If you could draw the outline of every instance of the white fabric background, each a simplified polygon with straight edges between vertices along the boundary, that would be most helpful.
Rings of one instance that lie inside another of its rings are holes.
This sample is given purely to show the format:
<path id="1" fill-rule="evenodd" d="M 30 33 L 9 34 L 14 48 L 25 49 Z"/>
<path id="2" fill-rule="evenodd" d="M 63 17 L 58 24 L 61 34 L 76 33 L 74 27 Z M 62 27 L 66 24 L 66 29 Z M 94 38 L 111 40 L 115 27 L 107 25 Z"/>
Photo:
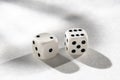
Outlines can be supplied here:
<path id="1" fill-rule="evenodd" d="M 27 80 L 25 79 L 34 80 L 41 80 L 39 79 L 45 80 L 49 79 L 50 80 L 67 80 L 65 79 L 73 80 L 77 80 L 81 79 L 88 80 L 90 79 L 95 80 L 119 80 L 120 78 L 119 74 L 120 74 L 120 38 L 120 2 L 119 0 L 90 0 L 92 1 L 86 0 L 68 0 L 70 1 L 62 0 L 7 0 L 1 0 L 0 3 L 0 75 L 1 75 L 0 79 L 3 80 L 22 80 L 20 79 Z M 59 44 L 61 48 L 63 47 L 63 43 L 64 39 L 63 40 L 65 30 L 66 30 L 71 27 L 80 27 L 85 29 L 88 33 L 90 45 L 89 44 L 90 49 L 89 49 L 88 53 L 78 58 L 73 59 L 72 57 L 66 54 L 64 54 L 64 50 L 60 49 L 60 54 L 62 55 L 59 55 L 55 58 L 49 61 L 38 61 L 32 58 L 32 54 L 31 42 L 34 36 L 35 35 L 39 33 L 45 32 L 49 32 L 55 34 L 58 38 L 60 42 Z"/>

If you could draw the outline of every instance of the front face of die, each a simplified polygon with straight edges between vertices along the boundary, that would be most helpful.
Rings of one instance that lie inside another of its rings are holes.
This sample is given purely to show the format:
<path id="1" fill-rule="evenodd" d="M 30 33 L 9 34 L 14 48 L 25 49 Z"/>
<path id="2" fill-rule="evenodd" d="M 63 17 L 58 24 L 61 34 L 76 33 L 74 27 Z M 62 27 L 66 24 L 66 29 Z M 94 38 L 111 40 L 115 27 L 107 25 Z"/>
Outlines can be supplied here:
<path id="1" fill-rule="evenodd" d="M 87 34 L 83 29 L 79 28 L 72 28 L 74 29 L 70 29 L 66 31 L 65 36 L 65 46 L 66 52 L 72 55 L 81 55 L 86 52 L 88 44 L 88 41 Z"/>
<path id="2" fill-rule="evenodd" d="M 46 43 L 45 43 L 43 47 L 43 53 L 42 58 L 45 59 L 49 59 L 57 55 L 58 53 L 58 43 L 54 41 L 50 41 Z M 41 52 L 41 54 L 42 54 L 42 53 Z"/>
<path id="3" fill-rule="evenodd" d="M 57 38 L 52 35 L 47 33 L 45 33 L 37 35 L 35 39 L 33 41 L 33 46 L 34 56 L 39 59 L 49 59 L 55 56 L 56 56 L 56 55 L 58 52 L 58 43 Z"/>

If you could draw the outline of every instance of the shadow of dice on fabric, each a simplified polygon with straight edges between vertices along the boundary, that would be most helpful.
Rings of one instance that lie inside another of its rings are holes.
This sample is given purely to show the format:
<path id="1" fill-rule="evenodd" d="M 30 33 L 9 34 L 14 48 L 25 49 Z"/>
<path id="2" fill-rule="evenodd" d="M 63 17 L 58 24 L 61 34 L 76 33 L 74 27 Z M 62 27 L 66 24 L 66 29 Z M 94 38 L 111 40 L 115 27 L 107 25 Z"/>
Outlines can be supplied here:
<path id="1" fill-rule="evenodd" d="M 81 55 L 87 51 L 88 47 L 88 36 L 85 30 L 81 28 L 72 28 L 68 30 L 65 32 L 65 44 L 64 42 L 65 46 L 65 50 L 67 54 L 68 53 L 72 55 Z"/>
<path id="2" fill-rule="evenodd" d="M 34 39 L 32 43 L 33 45 L 33 54 L 35 58 L 39 59 L 43 59 L 44 60 L 49 59 L 56 56 L 58 53 L 58 41 L 56 37 L 55 36 L 48 33 L 42 33 L 38 35 L 36 35 L 36 37 Z"/>

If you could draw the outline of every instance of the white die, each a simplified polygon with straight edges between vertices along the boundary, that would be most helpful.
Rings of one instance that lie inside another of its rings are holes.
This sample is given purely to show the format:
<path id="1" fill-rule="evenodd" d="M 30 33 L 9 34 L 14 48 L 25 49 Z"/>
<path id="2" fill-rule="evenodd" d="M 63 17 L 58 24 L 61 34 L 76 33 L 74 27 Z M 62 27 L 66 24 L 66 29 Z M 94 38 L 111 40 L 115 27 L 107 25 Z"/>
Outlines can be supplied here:
<path id="1" fill-rule="evenodd" d="M 88 36 L 85 30 L 81 28 L 72 28 L 68 30 L 65 32 L 65 48 L 66 52 L 72 55 L 81 55 L 87 51 L 88 45 Z"/>
<path id="2" fill-rule="evenodd" d="M 58 41 L 56 37 L 55 36 L 48 33 L 43 33 L 38 35 L 34 38 L 33 43 L 33 52 L 35 57 L 39 59 L 49 59 L 57 55 L 58 53 Z"/>

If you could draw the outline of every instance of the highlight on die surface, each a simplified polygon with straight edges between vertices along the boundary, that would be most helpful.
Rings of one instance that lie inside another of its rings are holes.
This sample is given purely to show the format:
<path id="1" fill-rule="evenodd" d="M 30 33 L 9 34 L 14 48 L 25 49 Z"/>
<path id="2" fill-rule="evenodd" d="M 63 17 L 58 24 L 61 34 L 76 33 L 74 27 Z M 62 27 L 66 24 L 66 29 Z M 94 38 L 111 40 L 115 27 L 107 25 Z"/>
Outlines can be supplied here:
<path id="1" fill-rule="evenodd" d="M 44 60 L 45 59 L 49 59 L 55 57 L 58 53 L 58 42 L 57 38 L 53 35 L 48 33 L 42 33 L 40 34 L 35 36 L 34 40 L 32 41 L 33 49 L 33 54 L 35 58 L 39 59 L 43 59 Z"/>
<path id="2" fill-rule="evenodd" d="M 65 49 L 66 53 L 68 53 L 72 55 L 81 55 L 87 51 L 88 47 L 88 37 L 87 33 L 84 29 L 80 28 L 72 28 L 68 30 L 65 32 L 65 41 L 64 46 L 65 44 Z"/>

